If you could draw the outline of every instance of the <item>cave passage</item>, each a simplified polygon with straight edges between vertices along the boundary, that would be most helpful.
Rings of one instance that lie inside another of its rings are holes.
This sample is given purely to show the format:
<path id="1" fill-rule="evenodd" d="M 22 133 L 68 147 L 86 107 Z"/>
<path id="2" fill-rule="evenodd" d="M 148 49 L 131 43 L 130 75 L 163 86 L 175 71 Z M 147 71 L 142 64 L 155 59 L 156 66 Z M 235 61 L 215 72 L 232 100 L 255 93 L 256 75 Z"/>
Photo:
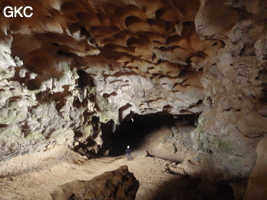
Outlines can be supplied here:
<path id="1" fill-rule="evenodd" d="M 126 121 L 121 122 L 121 123 L 117 128 L 115 132 L 111 135 L 110 139 L 112 144 L 111 149 L 109 153 L 110 156 L 115 156 L 124 155 L 126 147 L 129 145 L 132 151 L 133 150 L 138 149 L 147 135 L 163 126 L 173 126 L 175 122 L 173 115 L 167 114 L 159 114 L 139 115 L 135 114 L 132 116 L 132 120 Z"/>

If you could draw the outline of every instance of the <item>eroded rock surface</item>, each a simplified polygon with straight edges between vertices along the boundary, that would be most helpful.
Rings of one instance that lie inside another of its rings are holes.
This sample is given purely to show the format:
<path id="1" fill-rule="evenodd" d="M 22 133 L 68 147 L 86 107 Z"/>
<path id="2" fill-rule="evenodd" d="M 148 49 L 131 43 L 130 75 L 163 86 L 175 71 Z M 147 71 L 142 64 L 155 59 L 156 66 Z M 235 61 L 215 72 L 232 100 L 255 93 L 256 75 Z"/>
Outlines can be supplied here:
<path id="1" fill-rule="evenodd" d="M 218 49 L 222 47 L 220 42 L 206 40 L 202 41 L 195 30 L 194 19 L 200 5 L 199 1 L 193 1 L 191 5 L 169 1 L 164 2 L 158 1 L 124 1 L 89 1 L 85 2 L 67 1 L 44 1 L 34 2 L 17 0 L 11 3 L 7 1 L 1 2 L 1 10 L 7 5 L 11 6 L 24 4 L 33 7 L 33 16 L 29 18 L 7 18 L 1 15 L 1 34 L 2 38 L 1 59 L 1 132 L 1 141 L 4 147 L 1 160 L 21 154 L 50 148 L 58 144 L 68 144 L 72 146 L 76 146 L 78 151 L 84 154 L 97 154 L 102 147 L 104 138 L 108 136 L 111 132 L 103 133 L 101 129 L 101 124 L 106 124 L 112 131 L 123 119 L 131 117 L 131 113 L 144 114 L 167 112 L 173 114 L 182 114 L 201 113 L 203 109 L 203 88 L 200 81 L 204 65 L 213 53 L 209 48 Z"/>
<path id="2" fill-rule="evenodd" d="M 136 193 L 139 187 L 139 183 L 136 179 L 133 174 L 129 172 L 127 166 L 122 166 L 116 170 L 105 173 L 96 177 L 89 181 L 85 181 L 77 180 L 57 187 L 52 193 L 52 200 L 79 199 L 101 199 L 106 200 L 110 199 L 114 200 L 119 199 L 135 200 Z"/>
<path id="3" fill-rule="evenodd" d="M 173 126 L 164 126 L 160 127 L 149 134 L 145 137 L 143 147 L 146 151 L 149 156 L 161 158 L 167 160 L 171 160 L 177 162 L 181 162 L 185 160 L 191 159 L 196 152 L 196 151 L 193 147 L 193 143 L 190 134 L 196 127 L 194 123 L 197 117 L 192 117 L 191 119 L 188 117 L 179 117 L 182 119 L 175 119 Z"/>
<path id="4" fill-rule="evenodd" d="M 266 76 L 266 59 L 263 59 L 262 54 L 257 49 L 260 42 L 260 51 L 265 52 L 267 45 L 262 39 L 266 34 L 266 19 L 261 14 L 267 11 L 259 6 L 267 3 L 264 1 L 249 1 L 238 4 L 244 10 L 235 10 L 236 5 L 234 2 L 226 1 L 221 1 L 220 6 L 220 12 L 208 12 L 205 8 L 210 9 L 213 5 L 213 1 L 203 1 L 198 15 L 209 17 L 211 20 L 216 19 L 212 15 L 226 15 L 227 23 L 223 23 L 223 27 L 218 24 L 219 28 L 207 22 L 204 18 L 200 19 L 196 22 L 196 29 L 202 38 L 219 39 L 224 43 L 223 49 L 219 50 L 217 56 L 210 59 L 210 64 L 205 66 L 202 81 L 204 89 L 204 100 L 205 108 L 199 119 L 199 123 L 198 128 L 193 131 L 191 135 L 195 144 L 201 151 L 203 164 L 209 169 L 213 169 L 213 173 L 222 178 L 237 177 L 245 177 L 249 174 L 255 163 L 256 155 L 255 149 L 259 140 L 266 132 L 267 118 L 263 112 L 265 104 L 266 92 L 265 88 Z M 257 9 L 262 9 L 260 12 L 252 12 L 249 7 L 253 5 Z M 200 31 L 200 27 L 204 28 L 206 32 Z M 243 12 L 247 13 L 246 17 L 242 17 Z M 237 14 L 239 20 L 234 19 Z M 220 36 L 215 33 L 220 31 Z M 207 12 L 204 16 L 201 12 Z M 213 31 L 206 31 L 211 28 Z M 210 174 L 211 170 L 206 173 Z"/>
<path id="5" fill-rule="evenodd" d="M 33 7 L 33 18 L 7 18 L 0 16 L 1 53 L 0 58 L 1 71 L 0 90 L 0 124 L 1 160 L 30 152 L 45 150 L 60 144 L 68 144 L 81 153 L 87 155 L 104 154 L 107 149 L 109 136 L 116 130 L 116 125 L 125 120 L 130 120 L 133 114 L 169 113 L 175 116 L 189 114 L 200 115 L 197 128 L 184 136 L 176 136 L 182 141 L 191 141 L 187 144 L 194 154 L 184 163 L 190 163 L 202 172 L 203 178 L 210 182 L 218 180 L 228 180 L 236 177 L 247 178 L 256 162 L 256 147 L 261 138 L 266 135 L 267 125 L 266 93 L 267 49 L 266 25 L 267 13 L 265 0 L 235 1 L 225 0 L 159 1 L 118 0 L 112 1 L 31 1 L 13 0 L 0 2 L 1 11 L 6 5 L 29 5 Z"/>
<path id="6" fill-rule="evenodd" d="M 263 138 L 259 143 L 257 147 L 257 159 L 255 167 L 254 167 L 250 176 L 246 192 L 244 199 L 246 200 L 254 198 L 261 199 L 265 199 L 267 194 L 267 187 L 266 189 L 267 181 L 267 174 L 266 167 L 267 161 L 265 155 L 267 148 L 267 138 Z"/>

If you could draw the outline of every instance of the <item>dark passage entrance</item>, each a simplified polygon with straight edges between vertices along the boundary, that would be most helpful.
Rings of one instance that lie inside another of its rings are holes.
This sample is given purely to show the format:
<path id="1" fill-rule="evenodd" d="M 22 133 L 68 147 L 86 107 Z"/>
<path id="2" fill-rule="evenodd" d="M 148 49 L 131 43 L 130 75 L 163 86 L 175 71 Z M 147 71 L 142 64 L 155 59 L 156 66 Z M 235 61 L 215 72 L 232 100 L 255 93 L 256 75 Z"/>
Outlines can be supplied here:
<path id="1" fill-rule="evenodd" d="M 174 125 L 175 120 L 173 116 L 174 115 L 166 114 L 159 114 L 139 115 L 135 114 L 132 118 L 132 121 L 125 121 L 123 122 L 118 126 L 116 131 L 111 135 L 110 139 L 112 144 L 111 149 L 109 155 L 112 156 L 116 156 L 123 155 L 125 154 L 125 150 L 128 144 L 130 146 L 131 150 L 137 149 L 142 143 L 146 135 L 159 128 L 163 126 L 170 126 Z"/>

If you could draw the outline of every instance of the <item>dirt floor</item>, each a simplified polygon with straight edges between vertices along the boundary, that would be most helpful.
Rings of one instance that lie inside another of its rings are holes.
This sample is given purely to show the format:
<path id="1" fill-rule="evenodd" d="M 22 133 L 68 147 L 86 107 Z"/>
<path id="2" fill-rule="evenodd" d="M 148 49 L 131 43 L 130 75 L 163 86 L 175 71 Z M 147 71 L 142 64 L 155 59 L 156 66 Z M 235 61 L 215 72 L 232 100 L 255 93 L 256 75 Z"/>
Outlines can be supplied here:
<path id="1" fill-rule="evenodd" d="M 21 156 L 0 163 L 0 199 L 29 200 L 48 200 L 52 199 L 50 192 L 57 186 L 77 179 L 82 180 L 88 180 L 107 171 L 113 170 L 123 165 L 128 165 L 129 171 L 133 173 L 135 177 L 139 180 L 140 184 L 136 199 L 139 200 L 162 199 L 196 199 L 198 181 L 167 173 L 165 169 L 170 162 L 165 160 L 149 157 L 145 157 L 145 154 L 134 152 L 132 153 L 133 161 L 127 161 L 124 156 L 116 157 L 107 157 L 88 160 L 84 157 L 72 151 L 67 146 L 59 146 L 55 148 L 44 152 Z"/>

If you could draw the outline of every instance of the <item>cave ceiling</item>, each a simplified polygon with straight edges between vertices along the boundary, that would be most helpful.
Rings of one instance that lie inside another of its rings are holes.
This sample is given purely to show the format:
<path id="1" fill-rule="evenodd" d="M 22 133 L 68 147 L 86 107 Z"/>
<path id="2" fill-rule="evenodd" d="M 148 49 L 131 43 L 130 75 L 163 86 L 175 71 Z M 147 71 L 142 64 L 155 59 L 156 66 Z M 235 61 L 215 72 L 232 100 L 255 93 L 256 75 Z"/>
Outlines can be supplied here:
<path id="1" fill-rule="evenodd" d="M 121 122 L 132 120 L 134 115 L 158 114 L 167 113 L 179 118 L 179 115 L 193 115 L 200 116 L 196 132 L 191 134 L 195 149 L 201 149 L 205 152 L 221 153 L 217 144 L 210 144 L 209 141 L 217 141 L 217 137 L 224 140 L 235 134 L 245 146 L 250 143 L 250 139 L 266 133 L 266 77 L 267 39 L 266 35 L 267 5 L 266 0 L 145 0 L 83 0 L 79 1 L 69 0 L 1 0 L 0 5 L 0 88 L 0 140 L 2 153 L 0 159 L 4 159 L 27 153 L 51 148 L 59 144 L 65 144 L 79 148 L 82 144 L 85 148 L 84 155 L 88 150 L 98 152 L 107 137 L 102 129 L 104 126 L 111 134 Z M 25 13 L 33 13 L 32 17 L 7 17 L 2 13 L 7 6 L 14 8 L 29 6 L 33 9 Z M 252 153 L 247 156 L 254 157 Z"/>
<path id="2" fill-rule="evenodd" d="M 91 1 L 1 1 L 1 10 L 6 6 L 31 6 L 33 10 L 33 16 L 29 18 L 24 17 L 8 18 L 1 16 L 1 37 L 5 38 L 4 43 L 10 50 L 10 54 L 23 60 L 23 67 L 27 71 L 25 77 L 14 77 L 14 80 L 18 80 L 26 85 L 29 90 L 37 90 L 41 88 L 43 83 L 50 79 L 60 79 L 63 75 L 62 69 L 58 69 L 59 63 L 68 62 L 69 67 L 78 71 L 83 70 L 89 74 L 93 82 L 103 82 L 104 88 L 98 90 L 99 94 L 106 97 L 119 95 L 118 86 L 127 90 L 131 90 L 131 85 L 141 79 L 145 80 L 145 87 L 150 90 L 160 88 L 159 92 L 144 91 L 143 96 L 149 96 L 137 103 L 136 108 L 131 108 L 132 112 L 143 113 L 167 111 L 174 114 L 195 113 L 201 113 L 202 107 L 203 90 L 200 80 L 203 68 L 209 59 L 223 46 L 223 42 L 219 40 L 203 40 L 196 32 L 194 21 L 196 14 L 200 7 L 199 0 L 188 1 Z M 122 102 L 118 109 L 128 103 Z M 30 78 L 31 73 L 35 73 L 35 78 Z M 133 98 L 134 93 L 130 93 L 129 98 Z M 49 88 L 53 91 L 53 85 Z M 132 79 L 131 84 L 128 79 Z"/>

